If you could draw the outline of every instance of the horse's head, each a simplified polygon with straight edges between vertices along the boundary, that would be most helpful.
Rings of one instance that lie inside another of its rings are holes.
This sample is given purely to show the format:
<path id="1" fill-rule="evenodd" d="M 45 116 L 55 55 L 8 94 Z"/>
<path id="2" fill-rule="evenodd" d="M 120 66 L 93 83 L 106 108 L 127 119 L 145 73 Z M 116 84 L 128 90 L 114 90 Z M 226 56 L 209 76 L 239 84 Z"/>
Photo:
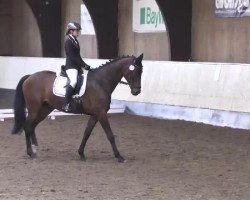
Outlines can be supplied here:
<path id="1" fill-rule="evenodd" d="M 131 89 L 131 94 L 136 95 L 140 94 L 141 90 L 141 78 L 143 67 L 142 63 L 143 55 L 142 53 L 139 57 L 133 59 L 133 61 L 131 65 L 129 66 L 128 67 L 126 74 L 124 76 L 129 85 Z"/>

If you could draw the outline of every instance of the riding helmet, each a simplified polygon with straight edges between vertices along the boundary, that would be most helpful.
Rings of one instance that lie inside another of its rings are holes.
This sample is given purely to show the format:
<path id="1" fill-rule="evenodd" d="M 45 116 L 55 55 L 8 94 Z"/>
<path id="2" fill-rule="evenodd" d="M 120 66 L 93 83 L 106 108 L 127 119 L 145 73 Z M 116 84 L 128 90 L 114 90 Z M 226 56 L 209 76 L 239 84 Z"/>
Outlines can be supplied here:
<path id="1" fill-rule="evenodd" d="M 81 30 L 82 29 L 80 24 L 76 22 L 70 22 L 69 24 L 68 22 L 67 29 L 68 30 Z"/>

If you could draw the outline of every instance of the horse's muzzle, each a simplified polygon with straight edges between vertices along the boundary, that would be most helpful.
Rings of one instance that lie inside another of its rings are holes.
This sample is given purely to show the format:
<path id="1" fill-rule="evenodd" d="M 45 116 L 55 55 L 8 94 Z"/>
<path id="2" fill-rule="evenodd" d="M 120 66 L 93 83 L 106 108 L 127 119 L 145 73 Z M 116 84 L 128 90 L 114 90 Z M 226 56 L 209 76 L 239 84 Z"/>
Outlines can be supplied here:
<path id="1" fill-rule="evenodd" d="M 131 90 L 131 94 L 135 96 L 136 96 L 141 93 L 141 89 L 139 88 L 134 88 Z"/>

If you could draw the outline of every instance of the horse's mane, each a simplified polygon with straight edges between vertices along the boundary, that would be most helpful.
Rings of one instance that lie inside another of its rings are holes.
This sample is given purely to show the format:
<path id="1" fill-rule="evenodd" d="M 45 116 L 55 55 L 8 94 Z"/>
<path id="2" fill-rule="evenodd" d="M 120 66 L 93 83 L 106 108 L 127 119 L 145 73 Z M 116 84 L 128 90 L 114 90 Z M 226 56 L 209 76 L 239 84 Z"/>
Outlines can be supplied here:
<path id="1" fill-rule="evenodd" d="M 123 55 L 123 56 L 112 59 L 111 59 L 105 63 L 96 68 L 91 69 L 91 70 L 95 70 L 103 68 L 108 66 L 114 63 L 115 62 L 120 60 L 124 58 L 134 57 L 135 56 L 131 56 L 127 55 L 128 56 Z"/>

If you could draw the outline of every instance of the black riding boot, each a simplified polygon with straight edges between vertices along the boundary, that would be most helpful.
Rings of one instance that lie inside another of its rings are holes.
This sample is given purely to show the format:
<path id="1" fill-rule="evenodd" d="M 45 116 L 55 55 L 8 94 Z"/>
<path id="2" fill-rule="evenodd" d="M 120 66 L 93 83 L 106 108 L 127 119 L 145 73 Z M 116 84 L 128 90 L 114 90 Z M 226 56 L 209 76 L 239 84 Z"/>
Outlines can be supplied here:
<path id="1" fill-rule="evenodd" d="M 74 92 L 74 88 L 70 85 L 67 85 L 66 87 L 65 102 L 63 109 L 64 110 L 67 112 L 69 111 L 69 107 L 72 96 Z"/>

